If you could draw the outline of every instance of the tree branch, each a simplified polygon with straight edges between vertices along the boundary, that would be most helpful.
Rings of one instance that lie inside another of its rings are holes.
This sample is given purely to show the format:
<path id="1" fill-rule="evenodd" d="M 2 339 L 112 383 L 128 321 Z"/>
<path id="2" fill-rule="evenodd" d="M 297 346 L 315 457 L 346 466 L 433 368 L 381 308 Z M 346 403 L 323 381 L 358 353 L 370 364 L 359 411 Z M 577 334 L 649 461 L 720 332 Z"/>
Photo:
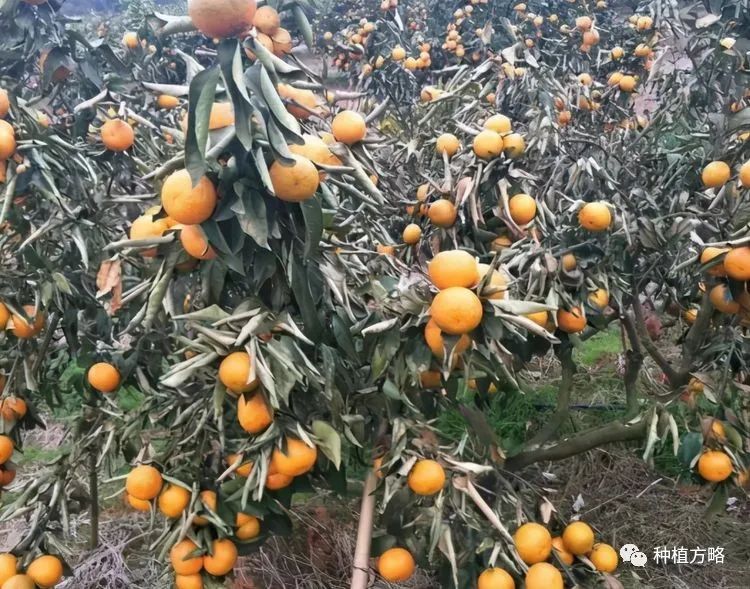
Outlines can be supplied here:
<path id="1" fill-rule="evenodd" d="M 576 368 L 572 358 L 573 347 L 568 338 L 564 338 L 559 347 L 558 357 L 561 364 L 562 375 L 557 397 L 557 404 L 555 412 L 541 430 L 527 442 L 526 447 L 534 447 L 543 444 L 552 438 L 558 431 L 569 415 L 569 407 L 574 375 Z"/>
<path id="2" fill-rule="evenodd" d="M 511 471 L 517 470 L 534 463 L 542 461 L 552 461 L 561 460 L 587 451 L 606 444 L 638 440 L 646 435 L 648 424 L 642 416 L 636 423 L 630 424 L 618 422 L 608 424 L 576 434 L 554 445 L 519 453 L 509 458 L 505 463 L 505 469 Z"/>
<path id="3" fill-rule="evenodd" d="M 634 285 L 631 302 L 635 318 L 634 322 L 639 341 L 643 347 L 665 374 L 670 385 L 675 389 L 679 384 L 680 378 L 677 372 L 663 355 L 651 338 L 646 328 L 644 315 L 638 292 Z"/>
<path id="4" fill-rule="evenodd" d="M 624 378 L 624 385 L 626 397 L 626 406 L 625 421 L 634 418 L 638 413 L 639 406 L 638 399 L 638 388 L 637 383 L 644 359 L 641 346 L 632 317 L 629 313 L 624 313 L 621 317 L 621 323 L 627 336 L 631 349 L 625 352 L 625 358 L 626 362 Z"/>

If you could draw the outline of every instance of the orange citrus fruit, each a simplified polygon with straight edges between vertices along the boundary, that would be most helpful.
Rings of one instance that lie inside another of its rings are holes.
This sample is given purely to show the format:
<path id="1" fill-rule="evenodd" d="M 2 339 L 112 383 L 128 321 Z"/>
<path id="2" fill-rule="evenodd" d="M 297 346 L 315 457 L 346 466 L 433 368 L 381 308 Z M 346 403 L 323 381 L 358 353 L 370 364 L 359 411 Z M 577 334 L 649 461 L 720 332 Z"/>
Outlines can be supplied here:
<path id="1" fill-rule="evenodd" d="M 430 310 L 431 315 L 438 327 L 443 331 L 452 335 L 461 335 L 473 331 L 481 322 L 483 314 L 482 304 L 478 297 L 471 290 L 461 287 L 450 287 L 439 292 L 433 300 Z"/>
<path id="2" fill-rule="evenodd" d="M 162 206 L 169 217 L 182 224 L 189 225 L 199 224 L 211 217 L 217 202 L 217 192 L 212 182 L 205 176 L 201 177 L 195 187 L 188 171 L 184 169 L 175 172 L 169 176 L 162 186 L 161 197 Z"/>
<path id="3" fill-rule="evenodd" d="M 415 494 L 423 496 L 429 496 L 438 493 L 444 486 L 446 479 L 445 471 L 441 465 L 433 460 L 423 459 L 416 462 L 409 473 L 408 478 L 408 486 Z"/>
<path id="4" fill-rule="evenodd" d="M 516 549 L 522 560 L 527 564 L 532 564 L 544 561 L 549 557 L 552 549 L 552 538 L 547 528 L 537 523 L 531 522 L 522 525 L 516 531 L 513 537 Z"/>
<path id="5" fill-rule="evenodd" d="M 219 379 L 228 390 L 236 394 L 252 391 L 258 386 L 259 382 L 257 378 L 250 380 L 252 366 L 250 357 L 246 352 L 238 351 L 230 354 L 223 359 L 219 367 L 218 375 Z"/>
<path id="6" fill-rule="evenodd" d="M 396 547 L 386 550 L 380 557 L 377 564 L 378 572 L 383 579 L 391 583 L 397 583 L 406 581 L 412 576 L 415 570 L 415 562 L 410 552 L 403 548 Z"/>

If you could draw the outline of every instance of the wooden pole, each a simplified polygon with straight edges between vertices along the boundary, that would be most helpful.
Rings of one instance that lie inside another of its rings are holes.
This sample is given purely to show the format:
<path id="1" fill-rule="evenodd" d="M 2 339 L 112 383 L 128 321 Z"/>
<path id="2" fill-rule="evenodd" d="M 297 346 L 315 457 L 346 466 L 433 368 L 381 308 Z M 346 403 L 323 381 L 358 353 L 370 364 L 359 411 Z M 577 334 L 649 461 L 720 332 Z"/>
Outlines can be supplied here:
<path id="1" fill-rule="evenodd" d="M 374 469 L 370 469 L 363 488 L 355 551 L 350 589 L 366 589 L 369 581 L 369 564 L 375 501 L 374 492 L 377 481 Z"/>

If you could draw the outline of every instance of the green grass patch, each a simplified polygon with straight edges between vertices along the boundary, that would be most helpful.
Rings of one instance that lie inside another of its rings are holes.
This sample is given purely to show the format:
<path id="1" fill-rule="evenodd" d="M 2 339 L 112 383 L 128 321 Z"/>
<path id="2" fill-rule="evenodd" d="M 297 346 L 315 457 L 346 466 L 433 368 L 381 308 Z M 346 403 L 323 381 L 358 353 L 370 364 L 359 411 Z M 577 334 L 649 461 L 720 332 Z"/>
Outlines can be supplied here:
<path id="1" fill-rule="evenodd" d="M 600 361 L 608 356 L 615 355 L 622 351 L 622 343 L 619 330 L 615 328 L 610 328 L 609 330 L 601 332 L 583 342 L 581 346 L 575 348 L 574 355 L 574 361 L 581 366 L 586 367 L 594 366 Z"/>

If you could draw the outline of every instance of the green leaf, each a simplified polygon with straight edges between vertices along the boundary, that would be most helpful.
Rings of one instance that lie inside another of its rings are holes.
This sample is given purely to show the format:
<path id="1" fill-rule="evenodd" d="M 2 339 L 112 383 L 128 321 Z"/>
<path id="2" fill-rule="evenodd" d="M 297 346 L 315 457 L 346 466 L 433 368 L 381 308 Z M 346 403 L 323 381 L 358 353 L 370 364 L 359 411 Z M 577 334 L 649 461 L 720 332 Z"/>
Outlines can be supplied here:
<path id="1" fill-rule="evenodd" d="M 703 443 L 703 438 L 701 434 L 697 432 L 689 432 L 682 437 L 678 453 L 678 458 L 682 464 L 689 467 L 695 457 L 702 451 Z"/>
<path id="2" fill-rule="evenodd" d="M 318 307 L 313 299 L 310 287 L 310 282 L 307 269 L 297 257 L 293 256 L 292 261 L 291 287 L 293 291 L 303 319 L 304 325 L 303 331 L 306 337 L 315 342 L 319 341 L 322 334 L 323 328 L 318 315 Z"/>
<path id="3" fill-rule="evenodd" d="M 338 433 L 332 426 L 325 422 L 316 420 L 312 424 L 312 431 L 319 441 L 318 446 L 322 451 L 331 461 L 335 466 L 339 470 L 341 463 L 341 439 Z"/>
<path id="4" fill-rule="evenodd" d="M 301 203 L 301 207 L 305 222 L 305 248 L 304 252 L 305 260 L 313 257 L 317 254 L 320 241 L 323 235 L 323 217 L 321 205 L 318 197 L 316 196 Z"/>
<path id="5" fill-rule="evenodd" d="M 293 14 L 298 28 L 308 48 L 312 50 L 314 46 L 313 32 L 309 20 L 300 6 L 295 4 L 293 7 Z"/>
<path id="6" fill-rule="evenodd" d="M 208 138 L 210 113 L 215 99 L 216 89 L 220 75 L 220 69 L 214 66 L 197 74 L 190 84 L 188 119 L 188 128 L 186 136 L 185 155 L 185 167 L 188 171 L 195 185 L 206 173 L 205 155 Z"/>
<path id="7" fill-rule="evenodd" d="M 242 66 L 242 58 L 240 52 L 240 43 L 235 39 L 221 41 L 218 51 L 218 55 L 225 86 L 232 100 L 235 116 L 235 130 L 237 137 L 245 149 L 251 150 L 253 142 L 250 124 L 253 110 L 244 80 Z"/>
<path id="8" fill-rule="evenodd" d="M 716 486 L 714 494 L 706 509 L 704 516 L 707 519 L 718 515 L 722 513 L 726 510 L 726 504 L 728 496 L 727 484 L 721 483 Z"/>
<path id="9" fill-rule="evenodd" d="M 270 250 L 268 243 L 268 225 L 266 208 L 266 204 L 263 195 L 258 191 L 247 185 L 242 182 L 235 182 L 234 189 L 238 196 L 238 201 L 231 207 L 233 211 L 237 213 L 237 219 L 243 231 L 248 235 L 260 246 Z"/>

